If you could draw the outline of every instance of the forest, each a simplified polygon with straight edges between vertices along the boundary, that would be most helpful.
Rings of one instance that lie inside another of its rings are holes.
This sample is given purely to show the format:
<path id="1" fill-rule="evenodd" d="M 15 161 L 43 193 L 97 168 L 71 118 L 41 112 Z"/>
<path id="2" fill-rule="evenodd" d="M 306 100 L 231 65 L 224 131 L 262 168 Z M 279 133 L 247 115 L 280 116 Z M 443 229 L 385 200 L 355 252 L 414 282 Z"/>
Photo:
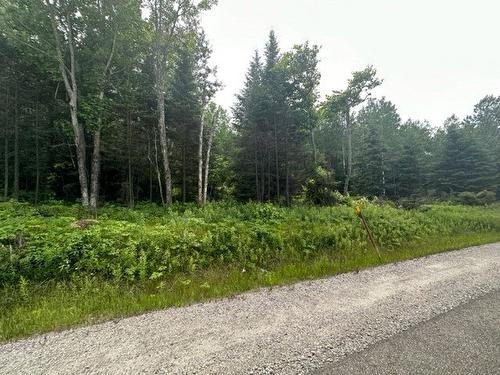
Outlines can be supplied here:
<path id="1" fill-rule="evenodd" d="M 488 95 L 480 99 L 465 119 L 452 115 L 442 125 L 401 117 L 391 99 L 374 95 L 384 80 L 374 66 L 361 67 L 325 97 L 319 93 L 321 47 L 309 41 L 284 50 L 272 29 L 257 51 L 247 51 L 251 58 L 242 85 L 230 109 L 216 103 L 216 94 L 224 87 L 212 62 L 212 48 L 200 19 L 217 3 L 213 0 L 0 0 L 0 342 L 28 335 L 236 294 L 258 287 L 268 287 L 313 278 L 500 240 L 500 96 Z"/>
<path id="2" fill-rule="evenodd" d="M 500 193 L 500 98 L 492 95 L 480 98 L 472 113 L 462 120 L 453 115 L 443 124 L 430 124 L 425 121 L 400 119 L 396 106 L 387 98 L 373 98 L 370 92 L 384 82 L 371 65 L 354 73 L 348 82 L 338 82 L 341 89 L 322 99 L 317 89 L 321 78 L 318 68 L 320 48 L 308 42 L 284 51 L 280 49 L 278 36 L 272 31 L 249 63 L 244 85 L 231 108 L 222 108 L 212 100 L 223 84 L 217 78 L 217 69 L 210 64 L 211 48 L 200 23 L 200 15 L 216 4 L 210 1 L 164 1 L 160 0 L 76 1 L 4 0 L 0 7 L 0 100 L 2 171 L 1 185 L 3 197 L 38 202 L 51 199 L 77 202 L 94 209 L 106 202 L 115 202 L 132 207 L 139 201 L 148 201 L 162 204 L 224 200 L 270 202 L 287 205 L 297 202 L 320 204 L 335 203 L 333 192 L 383 198 L 391 200 L 459 198 L 463 201 L 476 201 L 477 192 L 493 201 Z"/>

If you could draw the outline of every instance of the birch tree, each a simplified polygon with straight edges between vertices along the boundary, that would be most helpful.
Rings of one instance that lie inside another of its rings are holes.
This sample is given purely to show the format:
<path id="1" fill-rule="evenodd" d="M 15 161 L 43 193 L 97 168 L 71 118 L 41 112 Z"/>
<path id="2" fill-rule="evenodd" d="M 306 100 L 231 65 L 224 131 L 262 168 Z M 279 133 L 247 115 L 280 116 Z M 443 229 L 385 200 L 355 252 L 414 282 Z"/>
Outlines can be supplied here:
<path id="1" fill-rule="evenodd" d="M 56 58 L 67 95 L 75 144 L 82 205 L 96 209 L 98 200 L 101 163 L 101 145 L 105 94 L 114 65 L 118 35 L 126 33 L 124 29 L 134 24 L 133 13 L 140 17 L 139 3 L 133 0 L 113 1 L 101 1 L 44 0 L 51 24 Z M 92 134 L 92 150 L 90 178 L 87 169 L 87 154 L 86 133 Z M 82 100 L 85 99 L 85 110 L 82 114 Z M 82 92 L 87 94 L 82 97 Z"/>
<path id="2" fill-rule="evenodd" d="M 337 112 L 341 113 L 344 119 L 347 149 L 347 159 L 344 183 L 344 194 L 349 194 L 349 186 L 352 175 L 353 156 L 352 143 L 352 131 L 353 117 L 352 110 L 364 102 L 371 96 L 371 91 L 383 82 L 376 76 L 377 72 L 371 65 L 363 70 L 354 72 L 348 82 L 347 88 L 343 91 L 337 91 L 327 99 L 328 105 L 333 113 Z"/>
<path id="3" fill-rule="evenodd" d="M 165 96 L 168 70 L 173 59 L 173 55 L 175 51 L 175 46 L 179 41 L 182 35 L 191 31 L 194 32 L 198 29 L 199 17 L 201 12 L 209 9 L 217 1 L 209 0 L 196 1 L 190 0 L 148 0 L 148 5 L 153 31 L 152 57 L 154 62 L 155 88 L 158 121 L 157 122 L 159 137 L 160 150 L 162 158 L 162 164 L 164 176 L 165 190 L 165 200 L 166 204 L 172 203 L 172 176 L 169 158 L 169 148 L 165 115 Z"/>
<path id="4" fill-rule="evenodd" d="M 74 140 L 76 148 L 77 164 L 81 195 L 81 201 L 83 206 L 89 206 L 89 192 L 88 175 L 86 165 L 86 144 L 85 133 L 83 125 L 78 119 L 78 94 L 77 65 L 76 48 L 78 31 L 75 29 L 77 22 L 79 11 L 75 3 L 63 0 L 45 0 L 45 4 L 47 8 L 51 23 L 56 57 L 59 67 L 59 71 L 67 93 L 70 115 L 70 122 L 73 132 Z M 65 53 L 69 50 L 69 54 Z"/>
<path id="5" fill-rule="evenodd" d="M 210 163 L 211 154 L 214 137 L 222 121 L 227 121 L 227 116 L 224 110 L 219 106 L 212 102 L 206 106 L 203 116 L 199 141 L 200 143 L 198 157 L 198 203 L 206 203 L 207 201 L 208 184 Z M 203 149 L 204 129 L 206 132 L 206 139 L 207 137 L 205 156 L 203 160 Z"/>

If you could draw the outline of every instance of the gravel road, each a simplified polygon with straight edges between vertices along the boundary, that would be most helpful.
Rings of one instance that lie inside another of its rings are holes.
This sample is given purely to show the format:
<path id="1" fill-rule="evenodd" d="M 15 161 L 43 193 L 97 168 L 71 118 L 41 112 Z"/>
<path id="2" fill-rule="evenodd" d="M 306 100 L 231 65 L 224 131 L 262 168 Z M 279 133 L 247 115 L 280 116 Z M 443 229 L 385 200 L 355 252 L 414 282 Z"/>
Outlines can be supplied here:
<path id="1" fill-rule="evenodd" d="M 298 283 L 292 286 L 260 290 L 229 299 L 156 312 L 112 322 L 34 337 L 0 346 L 0 374 L 281 374 L 302 374 L 313 373 L 348 354 L 355 353 L 459 306 L 485 295 L 500 290 L 500 243 L 451 252 L 314 281 Z"/>
<path id="2" fill-rule="evenodd" d="M 338 361 L 326 365 L 318 370 L 314 375 L 386 375 L 390 374 L 399 375 L 466 375 L 470 374 L 493 375 L 500 375 L 500 290 L 488 294 L 415 326 L 390 338 L 371 345 L 368 349 L 348 356 Z"/>

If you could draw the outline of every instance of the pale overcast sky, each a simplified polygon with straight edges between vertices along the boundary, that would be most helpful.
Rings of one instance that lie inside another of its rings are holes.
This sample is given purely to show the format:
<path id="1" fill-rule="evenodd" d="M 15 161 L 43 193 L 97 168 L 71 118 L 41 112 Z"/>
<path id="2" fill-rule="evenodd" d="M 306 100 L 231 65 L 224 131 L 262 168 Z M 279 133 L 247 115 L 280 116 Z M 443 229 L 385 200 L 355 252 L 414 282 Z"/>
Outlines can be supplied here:
<path id="1" fill-rule="evenodd" d="M 322 47 L 320 54 L 320 69 L 322 76 L 320 91 L 322 95 L 343 88 L 352 71 L 361 69 L 370 64 L 374 65 L 385 82 L 374 94 L 378 97 L 385 96 L 396 104 L 403 119 L 411 118 L 430 121 L 433 126 L 440 126 L 452 113 L 462 117 L 472 112 L 474 104 L 487 94 L 500 95 L 500 0 L 219 0 L 219 4 L 203 17 L 203 24 L 214 50 L 212 62 L 218 66 L 218 75 L 225 87 L 216 100 L 225 107 L 232 106 L 237 92 L 241 89 L 249 63 L 255 49 L 262 50 L 271 28 L 277 33 L 282 51 L 307 40 Z"/>

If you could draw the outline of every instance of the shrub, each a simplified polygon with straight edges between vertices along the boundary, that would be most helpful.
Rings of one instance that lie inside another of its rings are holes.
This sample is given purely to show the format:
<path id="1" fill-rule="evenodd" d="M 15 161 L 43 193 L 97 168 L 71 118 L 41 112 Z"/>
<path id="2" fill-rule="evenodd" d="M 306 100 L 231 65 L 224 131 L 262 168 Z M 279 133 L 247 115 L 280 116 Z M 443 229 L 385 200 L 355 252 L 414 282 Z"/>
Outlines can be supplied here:
<path id="1" fill-rule="evenodd" d="M 489 191 L 483 190 L 485 191 L 482 191 L 477 194 L 477 198 L 480 204 L 486 205 L 494 203 L 496 200 L 496 196 L 495 192 Z"/>
<path id="2" fill-rule="evenodd" d="M 461 192 L 463 193 L 459 193 L 455 196 L 454 201 L 460 204 L 468 205 L 473 206 L 482 204 L 479 201 L 476 194 L 471 192 Z"/>
<path id="3" fill-rule="evenodd" d="M 156 279 L 179 273 L 188 273 L 213 267 L 231 267 L 250 269 L 269 269 L 273 264 L 325 255 L 332 259 L 344 259 L 354 253 L 365 251 L 370 247 L 367 236 L 352 208 L 347 205 L 332 207 L 313 207 L 301 206 L 285 208 L 267 204 L 253 204 L 217 203 L 200 206 L 194 205 L 163 207 L 152 205 L 138 205 L 139 209 L 131 210 L 113 205 L 103 207 L 96 221 L 80 220 L 81 210 L 76 206 L 66 206 L 53 203 L 39 207 L 13 202 L 2 202 L 0 206 L 0 285 L 18 285 L 20 281 L 56 281 L 88 276 L 111 280 L 129 280 Z M 500 210 L 495 206 L 478 208 L 448 205 L 426 205 L 410 211 L 395 208 L 383 203 L 374 204 L 362 199 L 355 202 L 362 204 L 364 213 L 377 241 L 386 250 L 433 236 L 452 236 L 458 233 L 467 233 L 500 231 Z M 76 225 L 85 221 L 92 225 Z M 485 199 L 492 194 L 484 194 Z"/>
<path id="4" fill-rule="evenodd" d="M 463 192 L 456 195 L 454 201 L 461 204 L 473 206 L 486 205 L 494 203 L 496 199 L 496 196 L 494 192 L 484 190 L 476 194 L 471 192 Z"/>
<path id="5" fill-rule="evenodd" d="M 307 180 L 305 185 L 303 188 L 304 197 L 306 202 L 317 205 L 332 205 L 336 203 L 335 194 L 336 185 L 333 172 L 318 165 L 315 170 L 313 176 Z"/>

